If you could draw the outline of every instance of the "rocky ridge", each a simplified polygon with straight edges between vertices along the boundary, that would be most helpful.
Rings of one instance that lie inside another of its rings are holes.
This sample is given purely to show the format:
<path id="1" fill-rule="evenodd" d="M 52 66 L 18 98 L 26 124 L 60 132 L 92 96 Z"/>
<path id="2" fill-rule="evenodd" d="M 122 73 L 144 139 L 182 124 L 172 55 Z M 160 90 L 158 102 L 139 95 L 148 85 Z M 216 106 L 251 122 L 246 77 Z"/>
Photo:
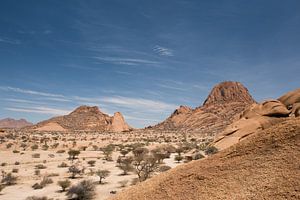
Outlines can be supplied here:
<path id="1" fill-rule="evenodd" d="M 93 131 L 108 131 L 117 132 L 128 131 L 132 129 L 126 122 L 124 118 L 120 112 L 115 113 L 114 116 L 110 116 L 100 111 L 99 107 L 93 106 L 94 107 L 86 106 L 80 106 L 73 111 L 69 114 L 64 116 L 55 117 L 45 121 L 40 122 L 34 126 L 30 127 L 30 129 L 38 130 L 43 131 L 67 131 L 72 130 L 72 131 L 76 130 Z"/>
<path id="2" fill-rule="evenodd" d="M 218 134 L 214 142 L 214 146 L 215 146 L 219 149 L 224 149 L 245 139 L 251 135 L 255 133 L 266 129 L 278 123 L 286 120 L 292 117 L 298 117 L 300 113 L 300 88 L 295 90 L 287 93 L 281 97 L 276 100 L 267 100 L 257 104 L 254 104 L 247 109 L 241 114 L 240 118 L 227 127 L 224 131 Z"/>
<path id="3" fill-rule="evenodd" d="M 150 128 L 153 129 L 163 130 L 186 131 L 191 131 L 199 133 L 201 135 L 209 135 L 213 136 L 222 131 L 237 118 L 239 114 L 245 110 L 249 106 L 256 102 L 249 93 L 248 89 L 238 82 L 227 81 L 218 84 L 214 87 L 203 104 L 203 105 L 193 109 L 186 106 L 181 106 L 173 112 L 171 116 L 164 121 Z"/>
<path id="4" fill-rule="evenodd" d="M 15 119 L 10 118 L 7 118 L 0 120 L 0 128 L 17 128 L 15 129 L 22 128 L 27 126 L 31 126 L 32 124 L 33 123 L 26 121 L 28 120 L 22 119 L 17 120 Z"/>

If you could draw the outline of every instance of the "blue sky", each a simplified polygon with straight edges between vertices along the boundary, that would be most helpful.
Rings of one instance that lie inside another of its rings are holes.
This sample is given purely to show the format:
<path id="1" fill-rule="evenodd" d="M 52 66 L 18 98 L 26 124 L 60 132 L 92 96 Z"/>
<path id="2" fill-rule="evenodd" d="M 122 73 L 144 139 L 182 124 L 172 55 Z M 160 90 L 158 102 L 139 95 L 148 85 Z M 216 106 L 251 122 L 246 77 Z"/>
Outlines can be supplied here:
<path id="1" fill-rule="evenodd" d="M 82 1 L 70 0 L 32 1 L 2 0 L 0 6 L 0 117 L 26 118 L 34 123 L 57 115 L 66 114 L 80 105 L 98 105 L 102 111 L 111 114 L 120 110 L 132 126 L 141 127 L 159 122 L 168 116 L 178 105 L 198 106 L 202 104 L 212 87 L 217 83 L 226 80 L 240 81 L 248 88 L 254 98 L 259 101 L 269 98 L 276 98 L 287 91 L 300 87 L 300 1 L 296 0 L 279 1 L 275 0 L 237 0 L 211 1 L 189 0 L 93 0 Z"/>

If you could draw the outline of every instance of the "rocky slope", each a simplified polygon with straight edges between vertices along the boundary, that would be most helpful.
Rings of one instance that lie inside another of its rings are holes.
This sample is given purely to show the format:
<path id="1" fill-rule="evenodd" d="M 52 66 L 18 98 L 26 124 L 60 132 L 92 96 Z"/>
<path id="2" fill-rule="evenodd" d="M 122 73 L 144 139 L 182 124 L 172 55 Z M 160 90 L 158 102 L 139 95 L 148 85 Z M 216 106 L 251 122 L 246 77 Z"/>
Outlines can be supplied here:
<path id="1" fill-rule="evenodd" d="M 270 127 L 291 117 L 298 117 L 300 113 L 300 89 L 298 89 L 293 91 L 289 92 L 281 97 L 277 100 L 268 100 L 258 104 L 254 104 L 247 109 L 243 112 L 238 120 L 234 122 L 230 125 L 222 132 L 218 134 L 213 144 L 219 149 L 224 149 L 228 147 L 245 139 L 258 131 L 263 130 Z"/>
<path id="2" fill-rule="evenodd" d="M 125 121 L 121 113 L 118 112 L 113 115 L 115 116 L 110 116 L 106 114 L 101 112 L 98 107 L 80 106 L 68 115 L 56 117 L 50 119 L 45 121 L 43 121 L 34 126 L 29 128 L 34 129 L 40 131 L 62 131 L 75 130 L 98 131 L 109 131 L 118 132 L 127 131 L 132 129 Z"/>
<path id="3" fill-rule="evenodd" d="M 31 126 L 33 124 L 29 122 L 24 119 L 20 119 L 18 120 L 10 118 L 6 118 L 1 120 L 0 121 L 0 128 L 22 128 L 27 126 Z"/>
<path id="4" fill-rule="evenodd" d="M 280 123 L 262 131 L 259 131 L 237 144 L 206 159 L 195 161 L 182 165 L 142 183 L 132 187 L 117 195 L 113 200 L 138 200 L 142 199 L 153 200 L 181 200 L 185 199 L 189 200 L 200 199 L 277 199 L 300 199 L 300 172 L 299 168 L 300 164 L 300 118 L 294 118 Z"/>
<path id="5" fill-rule="evenodd" d="M 214 135 L 224 130 L 226 126 L 232 123 L 239 113 L 240 114 L 247 107 L 255 102 L 249 93 L 247 89 L 242 84 L 238 82 L 227 81 L 219 84 L 214 87 L 208 96 L 203 105 L 193 109 L 186 106 L 181 106 L 168 118 L 164 121 L 151 128 L 155 129 L 164 130 L 189 131 L 193 131 L 203 135 Z"/>

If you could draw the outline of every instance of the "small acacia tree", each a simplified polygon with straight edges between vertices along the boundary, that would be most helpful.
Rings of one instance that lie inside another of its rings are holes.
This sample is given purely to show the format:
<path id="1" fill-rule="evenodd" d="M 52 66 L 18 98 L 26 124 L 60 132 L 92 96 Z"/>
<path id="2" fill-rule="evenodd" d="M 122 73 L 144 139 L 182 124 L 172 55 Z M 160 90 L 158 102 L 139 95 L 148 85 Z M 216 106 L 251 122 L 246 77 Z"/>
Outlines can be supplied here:
<path id="1" fill-rule="evenodd" d="M 75 178 L 77 174 L 81 174 L 82 172 L 83 171 L 76 166 L 77 165 L 73 165 L 69 167 L 69 171 L 67 171 L 71 174 L 71 178 L 74 179 Z"/>
<path id="2" fill-rule="evenodd" d="M 78 150 L 74 150 L 72 149 L 68 151 L 69 159 L 71 159 L 73 162 L 74 158 L 75 160 L 76 158 L 80 153 L 80 151 Z"/>
<path id="3" fill-rule="evenodd" d="M 108 170 L 98 170 L 94 173 L 99 177 L 99 184 L 102 184 L 102 180 L 106 178 L 110 175 L 110 171 Z"/>
<path id="4" fill-rule="evenodd" d="M 132 164 L 134 166 L 140 182 L 145 180 L 149 178 L 154 171 L 158 168 L 157 158 L 156 158 L 151 154 L 149 154 L 149 152 L 147 148 L 139 147 L 135 149 L 134 148 L 133 153 L 134 155 Z"/>
<path id="5" fill-rule="evenodd" d="M 121 175 L 127 175 L 129 171 L 132 171 L 133 170 L 132 161 L 133 163 L 133 158 L 131 157 L 127 157 L 123 158 L 120 158 L 119 164 L 118 166 L 122 171 L 123 169 L 123 174 Z"/>
<path id="6" fill-rule="evenodd" d="M 87 162 L 90 166 L 91 167 L 95 166 L 96 161 L 94 160 L 90 160 Z"/>
<path id="7" fill-rule="evenodd" d="M 111 161 L 112 159 L 112 152 L 114 151 L 115 147 L 112 145 L 108 145 L 105 147 L 101 148 L 101 152 L 102 151 L 104 155 L 104 159 L 108 161 Z"/>

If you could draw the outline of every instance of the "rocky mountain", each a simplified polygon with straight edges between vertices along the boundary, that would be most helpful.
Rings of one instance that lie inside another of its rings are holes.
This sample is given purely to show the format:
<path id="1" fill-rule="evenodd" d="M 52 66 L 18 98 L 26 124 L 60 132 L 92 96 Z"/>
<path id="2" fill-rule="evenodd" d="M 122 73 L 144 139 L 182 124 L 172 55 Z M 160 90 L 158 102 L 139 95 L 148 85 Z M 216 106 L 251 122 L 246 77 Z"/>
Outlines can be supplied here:
<path id="1" fill-rule="evenodd" d="M 10 118 L 6 118 L 1 120 L 0 121 L 0 128 L 22 128 L 27 126 L 31 126 L 33 124 L 29 122 L 24 119 L 20 119 L 18 120 Z"/>
<path id="2" fill-rule="evenodd" d="M 190 199 L 239 199 L 243 200 L 250 199 L 296 199 L 300 199 L 300 181 L 299 177 L 300 155 L 299 147 L 300 141 L 300 118 L 289 118 L 289 120 L 275 125 L 261 132 L 257 132 L 241 142 L 210 157 L 184 164 L 159 175 L 152 177 L 151 179 L 131 187 L 116 195 L 112 200 L 138 200 L 142 199 L 153 200 L 169 199 L 175 200 Z"/>
<path id="3" fill-rule="evenodd" d="M 186 106 L 181 106 L 173 112 L 171 116 L 164 121 L 158 124 L 151 128 L 160 130 L 193 131 L 203 135 L 214 135 L 222 131 L 237 118 L 239 114 L 245 110 L 249 106 L 255 102 L 249 93 L 246 87 L 245 87 L 239 82 L 226 81 L 218 84 L 214 87 L 203 104 L 203 105 L 193 109 Z"/>
<path id="4" fill-rule="evenodd" d="M 250 136 L 255 133 L 266 129 L 278 123 L 286 120 L 292 117 L 296 117 L 300 116 L 300 89 L 296 89 L 296 90 L 289 92 L 276 100 L 267 100 L 263 102 L 258 104 L 254 104 L 247 109 L 243 112 L 238 120 L 234 122 L 230 125 L 222 132 L 218 134 L 213 144 L 219 149 L 224 149 L 229 147 L 232 145 L 244 140 Z"/>
<path id="5" fill-rule="evenodd" d="M 40 131 L 62 131 L 75 130 L 98 131 L 110 131 L 117 132 L 128 131 L 132 129 L 125 121 L 124 118 L 120 112 L 115 113 L 113 117 L 101 112 L 98 107 L 80 106 L 68 115 L 56 117 L 50 119 L 39 123 L 29 128 L 34 129 Z"/>

